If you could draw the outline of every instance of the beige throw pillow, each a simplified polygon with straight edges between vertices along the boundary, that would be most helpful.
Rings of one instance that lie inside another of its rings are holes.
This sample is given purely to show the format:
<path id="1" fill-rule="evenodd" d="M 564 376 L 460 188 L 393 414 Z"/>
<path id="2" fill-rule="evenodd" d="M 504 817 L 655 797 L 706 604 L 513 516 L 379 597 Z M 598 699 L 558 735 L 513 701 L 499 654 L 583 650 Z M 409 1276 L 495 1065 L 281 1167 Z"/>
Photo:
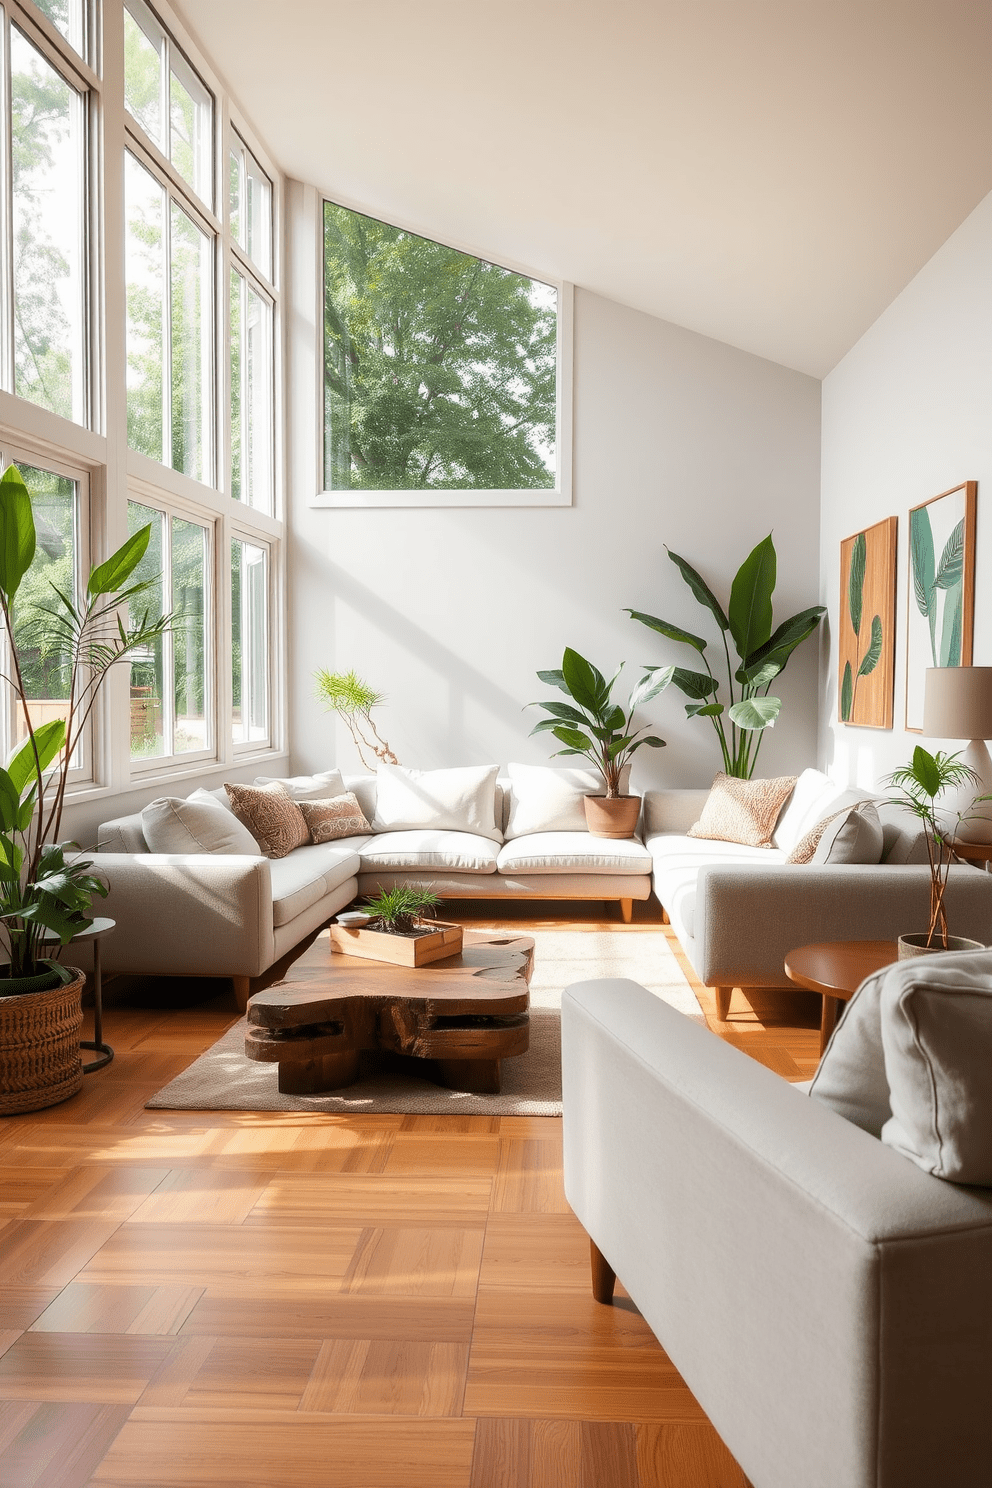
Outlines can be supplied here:
<path id="1" fill-rule="evenodd" d="M 144 807 L 141 813 L 142 832 L 150 852 L 166 854 L 228 854 L 260 856 L 260 848 L 250 830 L 229 810 L 207 796 L 207 799 L 158 798 Z"/>
<path id="2" fill-rule="evenodd" d="M 380 763 L 377 773 L 377 793 L 373 829 L 377 832 L 423 829 L 461 831 L 500 841 L 502 834 L 496 822 L 496 780 L 499 766 L 457 767 L 423 771 Z"/>
<path id="3" fill-rule="evenodd" d="M 687 835 L 691 837 L 732 842 L 754 847 L 770 847 L 772 834 L 781 808 L 795 787 L 797 777 L 791 776 L 760 780 L 740 780 L 718 771 L 698 822 L 691 827 Z"/>
<path id="4" fill-rule="evenodd" d="M 259 788 L 269 785 L 280 784 L 290 797 L 296 801 L 307 800 L 323 800 L 339 796 L 346 790 L 340 770 L 333 769 L 315 774 L 290 777 L 272 777 L 260 776 L 255 778 L 251 784 Z"/>
<path id="5" fill-rule="evenodd" d="M 345 792 L 335 797 L 321 800 L 301 800 L 297 803 L 307 825 L 312 843 L 320 843 L 358 835 L 371 833 L 372 828 L 362 811 L 354 792 Z"/>
<path id="6" fill-rule="evenodd" d="M 231 800 L 233 811 L 257 841 L 264 855 L 271 858 L 282 858 L 309 841 L 309 829 L 300 809 L 281 785 L 275 783 L 262 787 L 226 783 L 225 787 Z"/>
<path id="7" fill-rule="evenodd" d="M 881 1020 L 882 986 L 891 968 L 886 967 L 866 979 L 846 1006 L 821 1060 L 809 1090 L 810 1097 L 823 1102 L 838 1114 L 877 1138 L 892 1115 L 882 1039 Z"/>

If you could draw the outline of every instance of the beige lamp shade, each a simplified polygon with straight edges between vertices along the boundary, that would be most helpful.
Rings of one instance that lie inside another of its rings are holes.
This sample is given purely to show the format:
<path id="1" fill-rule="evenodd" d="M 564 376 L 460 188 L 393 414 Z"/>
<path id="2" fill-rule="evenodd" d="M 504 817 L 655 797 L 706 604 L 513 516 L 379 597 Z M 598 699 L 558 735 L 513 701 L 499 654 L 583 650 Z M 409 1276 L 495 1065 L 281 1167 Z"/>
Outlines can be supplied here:
<path id="1" fill-rule="evenodd" d="M 987 740 L 992 738 L 992 667 L 962 666 L 964 667 L 927 668 L 925 681 L 923 734 L 934 738 L 967 740 Z"/>

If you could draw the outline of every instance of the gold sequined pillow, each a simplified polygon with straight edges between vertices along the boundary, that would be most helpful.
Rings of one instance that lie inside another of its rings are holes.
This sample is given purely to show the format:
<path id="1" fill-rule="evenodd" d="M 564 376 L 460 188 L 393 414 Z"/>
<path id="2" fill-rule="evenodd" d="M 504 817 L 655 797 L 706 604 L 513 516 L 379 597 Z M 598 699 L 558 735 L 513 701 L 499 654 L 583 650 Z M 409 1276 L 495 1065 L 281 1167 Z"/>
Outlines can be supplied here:
<path id="1" fill-rule="evenodd" d="M 275 783 L 260 787 L 224 783 L 233 811 L 255 838 L 265 856 L 272 858 L 283 858 L 296 848 L 310 842 L 309 829 L 298 804 L 289 795 L 282 785 Z"/>
<path id="2" fill-rule="evenodd" d="M 718 771 L 699 819 L 688 831 L 690 837 L 732 842 L 754 847 L 770 847 L 772 834 L 780 811 L 796 784 L 797 776 L 755 780 L 741 780 Z"/>
<path id="3" fill-rule="evenodd" d="M 362 810 L 354 793 L 345 791 L 337 797 L 297 802 L 309 829 L 310 839 L 314 844 L 369 833 L 372 829 Z"/>

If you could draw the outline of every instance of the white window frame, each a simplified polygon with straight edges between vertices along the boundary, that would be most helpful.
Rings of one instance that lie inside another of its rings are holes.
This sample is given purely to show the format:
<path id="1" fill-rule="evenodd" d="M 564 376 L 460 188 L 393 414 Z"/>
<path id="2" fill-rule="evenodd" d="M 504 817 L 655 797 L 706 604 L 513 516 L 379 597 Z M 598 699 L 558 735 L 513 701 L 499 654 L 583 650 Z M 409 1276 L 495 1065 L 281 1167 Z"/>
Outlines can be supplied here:
<path id="1" fill-rule="evenodd" d="M 226 731 L 235 759 L 251 756 L 272 748 L 278 714 L 276 693 L 275 650 L 278 627 L 275 622 L 275 604 L 277 592 L 274 545 L 259 533 L 233 522 L 230 528 L 226 557 L 229 574 L 231 563 L 231 546 L 234 542 L 247 543 L 264 550 L 266 554 L 265 621 L 266 705 L 267 719 L 265 740 L 235 740 L 233 736 L 233 677 L 227 700 Z M 233 597 L 230 585 L 228 589 L 229 607 Z M 230 633 L 233 647 L 233 621 L 230 621 Z M 244 663 L 242 657 L 242 688 L 244 675 Z"/>
<path id="2" fill-rule="evenodd" d="M 196 504 L 168 497 L 160 489 L 132 481 L 127 500 L 158 512 L 165 517 L 163 578 L 168 582 L 163 587 L 164 608 L 172 609 L 173 578 L 172 567 L 172 519 L 176 518 L 202 527 L 207 532 L 205 576 L 204 617 L 204 717 L 207 733 L 207 747 L 200 751 L 172 752 L 142 758 L 130 756 L 131 773 L 136 776 L 183 768 L 196 763 L 216 761 L 218 757 L 218 707 L 215 609 L 218 594 L 216 553 L 219 525 L 214 517 Z M 174 742 L 175 724 L 174 637 L 171 632 L 165 637 L 163 663 L 163 719 L 165 735 Z M 130 666 L 125 664 L 122 668 L 130 678 Z"/>
<path id="3" fill-rule="evenodd" d="M 34 447 L 23 439 L 7 438 L 0 431 L 0 473 L 10 464 L 30 466 L 74 481 L 77 485 L 77 505 L 75 517 L 74 602 L 78 605 L 85 595 L 86 582 L 91 566 L 91 523 L 93 507 L 91 491 L 91 472 L 85 465 L 76 463 L 60 454 Z M 82 764 L 70 767 L 67 777 L 67 791 L 75 791 L 94 782 L 97 775 L 96 748 L 101 707 L 98 700 L 86 725 L 82 740 Z M 18 704 L 12 691 L 4 687 L 0 712 L 0 746 L 5 760 L 14 745 Z M 9 659 L 10 640 L 5 632 L 0 639 L 0 655 L 4 671 Z"/>
<path id="4" fill-rule="evenodd" d="M 572 386 L 573 286 L 567 281 L 556 280 L 502 256 L 498 259 L 474 246 L 443 237 L 421 225 L 391 217 L 388 224 L 554 288 L 558 295 L 556 385 L 556 480 L 553 488 L 538 489 L 384 490 L 327 490 L 324 485 L 323 458 L 324 399 L 323 368 L 324 317 L 323 312 L 323 210 L 325 201 L 382 221 L 382 213 L 344 197 L 317 193 L 312 267 L 317 341 L 314 354 L 317 377 L 314 441 L 315 493 L 308 501 L 309 507 L 330 509 L 399 508 L 556 507 L 572 505 Z"/>

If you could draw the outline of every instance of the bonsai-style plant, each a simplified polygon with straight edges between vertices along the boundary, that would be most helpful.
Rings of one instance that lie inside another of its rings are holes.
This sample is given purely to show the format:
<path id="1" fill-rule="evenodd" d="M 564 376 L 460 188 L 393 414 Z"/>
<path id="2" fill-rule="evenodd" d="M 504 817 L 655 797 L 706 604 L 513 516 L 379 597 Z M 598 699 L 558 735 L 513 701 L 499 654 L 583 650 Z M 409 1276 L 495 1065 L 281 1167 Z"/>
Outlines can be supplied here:
<path id="1" fill-rule="evenodd" d="M 911 763 L 895 770 L 886 779 L 886 783 L 897 788 L 896 793 L 887 799 L 888 804 L 898 805 L 912 812 L 924 825 L 930 872 L 930 922 L 923 943 L 927 949 L 951 949 L 945 905 L 945 896 L 949 870 L 954 857 L 952 840 L 961 822 L 969 818 L 971 807 L 990 797 L 977 796 L 965 811 L 955 814 L 953 831 L 948 832 L 942 825 L 938 802 L 943 792 L 978 783 L 976 773 L 962 762 L 958 753 L 950 754 L 940 751 L 933 755 L 920 746 L 916 746 Z"/>
<path id="2" fill-rule="evenodd" d="M 0 612 L 7 630 L 9 672 L 3 674 L 22 713 L 27 736 L 0 771 L 0 916 L 9 952 L 9 964 L 0 967 L 0 997 L 25 990 L 11 981 L 50 971 L 49 984 L 58 984 L 61 969 L 40 957 L 43 937 L 56 938 L 63 947 L 91 923 L 92 896 L 107 892 L 89 860 L 65 856 L 76 844 L 59 842 L 70 765 L 109 669 L 154 641 L 174 623 L 170 614 L 153 619 L 145 612 L 133 623 L 124 619 L 123 607 L 134 604 L 155 582 L 151 579 L 128 586 L 128 580 L 149 546 L 150 526 L 143 527 L 106 561 L 92 569 L 81 602 L 51 583 L 50 602 L 34 605 L 15 631 L 12 612 L 17 591 L 35 556 L 36 536 L 31 497 L 16 466 L 10 465 L 0 479 Z M 61 664 L 69 681 L 65 717 L 34 726 L 25 678 L 25 653 L 33 648 Z"/>
<path id="3" fill-rule="evenodd" d="M 375 769 L 375 759 L 394 765 L 398 764 L 398 759 L 378 731 L 371 717 L 372 709 L 382 704 L 384 695 L 375 691 L 352 670 L 345 673 L 333 673 L 326 669 L 319 669 L 315 674 L 317 696 L 329 710 L 338 714 L 348 727 L 363 765 L 368 769 Z M 366 758 L 366 749 L 373 755 L 371 759 Z"/>
<path id="4" fill-rule="evenodd" d="M 606 799 L 619 799 L 623 771 L 635 752 L 644 745 L 656 748 L 665 747 L 666 741 L 633 725 L 633 713 L 640 703 L 660 690 L 652 678 L 645 678 L 632 692 L 625 708 L 611 698 L 623 664 L 608 682 L 597 668 L 570 648 L 565 647 L 561 669 L 538 671 L 540 681 L 562 690 L 573 702 L 543 701 L 527 705 L 541 707 L 552 716 L 538 722 L 531 733 L 550 731 L 563 746 L 554 755 L 577 755 L 586 757 L 603 776 Z"/>
<path id="5" fill-rule="evenodd" d="M 636 610 L 627 611 L 633 618 L 670 639 L 688 645 L 700 655 L 705 673 L 677 666 L 647 667 L 642 684 L 651 683 L 640 695 L 644 702 L 673 684 L 690 700 L 686 705 L 687 717 L 708 717 L 718 736 L 725 774 L 747 780 L 753 775 L 764 730 L 774 725 L 783 704 L 779 697 L 770 695 L 770 685 L 784 669 L 793 651 L 817 629 L 826 607 L 812 606 L 773 628 L 772 598 L 777 578 L 777 557 L 770 534 L 750 552 L 732 582 L 729 603 L 726 611 L 701 576 L 684 558 L 666 549 L 698 603 L 710 611 L 720 630 L 726 668 L 727 692 L 724 701 L 718 696 L 722 682 L 715 676 L 706 654 L 707 640 L 674 624 Z M 735 646 L 736 660 L 732 660 L 728 636 Z"/>
<path id="6" fill-rule="evenodd" d="M 418 921 L 436 918 L 439 896 L 425 885 L 408 884 L 380 890 L 378 894 L 368 899 L 365 906 L 366 911 L 371 917 L 367 928 L 391 934 L 410 936 L 424 931 Z"/>

